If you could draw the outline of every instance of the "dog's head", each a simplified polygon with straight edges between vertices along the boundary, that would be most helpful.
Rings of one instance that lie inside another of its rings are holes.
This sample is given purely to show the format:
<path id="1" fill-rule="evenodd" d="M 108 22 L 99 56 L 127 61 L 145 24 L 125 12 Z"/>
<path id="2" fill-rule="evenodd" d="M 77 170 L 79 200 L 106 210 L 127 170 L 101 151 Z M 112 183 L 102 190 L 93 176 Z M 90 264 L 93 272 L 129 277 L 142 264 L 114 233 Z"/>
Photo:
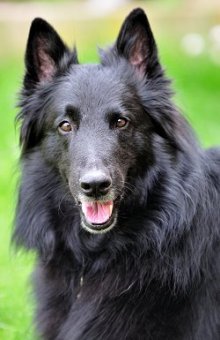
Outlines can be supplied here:
<path id="1" fill-rule="evenodd" d="M 118 209 L 122 198 L 126 193 L 126 187 L 129 177 L 140 176 L 150 168 L 155 159 L 154 144 L 159 143 L 178 149 L 178 140 L 175 135 L 176 127 L 176 112 L 170 101 L 169 83 L 164 76 L 158 58 L 157 49 L 147 17 L 141 9 L 136 9 L 130 13 L 123 24 L 116 42 L 113 47 L 106 51 L 101 51 L 101 63 L 97 65 L 79 65 L 76 50 L 70 51 L 52 27 L 42 19 L 35 19 L 31 25 L 26 54 L 26 72 L 21 106 L 22 111 L 19 117 L 22 119 L 21 140 L 24 155 L 37 148 L 46 162 L 57 169 L 80 209 L 82 226 L 91 233 L 101 233 L 111 229 L 116 224 Z"/>

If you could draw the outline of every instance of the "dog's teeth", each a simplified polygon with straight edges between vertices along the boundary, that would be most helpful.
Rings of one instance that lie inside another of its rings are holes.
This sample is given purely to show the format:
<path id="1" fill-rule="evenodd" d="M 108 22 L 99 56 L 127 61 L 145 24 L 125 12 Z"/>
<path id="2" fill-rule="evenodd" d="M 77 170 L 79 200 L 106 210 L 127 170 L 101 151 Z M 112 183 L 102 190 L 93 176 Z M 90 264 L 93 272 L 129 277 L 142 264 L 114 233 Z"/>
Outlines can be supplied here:
<path id="1" fill-rule="evenodd" d="M 112 214 L 113 208 L 113 203 L 109 205 L 109 216 L 113 215 Z"/>

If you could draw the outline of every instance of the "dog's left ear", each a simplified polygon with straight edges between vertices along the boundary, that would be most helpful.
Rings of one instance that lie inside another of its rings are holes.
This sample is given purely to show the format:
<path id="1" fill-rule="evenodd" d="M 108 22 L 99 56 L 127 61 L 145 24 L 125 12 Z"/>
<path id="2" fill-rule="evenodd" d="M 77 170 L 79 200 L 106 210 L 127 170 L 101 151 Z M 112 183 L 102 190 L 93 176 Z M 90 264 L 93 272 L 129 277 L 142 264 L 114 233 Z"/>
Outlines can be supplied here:
<path id="1" fill-rule="evenodd" d="M 157 50 L 156 44 L 150 26 L 149 22 L 145 13 L 142 9 L 138 8 L 131 12 L 125 20 L 121 28 L 115 47 L 118 55 L 123 57 L 127 59 L 136 69 L 136 70 L 142 74 L 148 73 L 149 76 L 159 65 Z"/>

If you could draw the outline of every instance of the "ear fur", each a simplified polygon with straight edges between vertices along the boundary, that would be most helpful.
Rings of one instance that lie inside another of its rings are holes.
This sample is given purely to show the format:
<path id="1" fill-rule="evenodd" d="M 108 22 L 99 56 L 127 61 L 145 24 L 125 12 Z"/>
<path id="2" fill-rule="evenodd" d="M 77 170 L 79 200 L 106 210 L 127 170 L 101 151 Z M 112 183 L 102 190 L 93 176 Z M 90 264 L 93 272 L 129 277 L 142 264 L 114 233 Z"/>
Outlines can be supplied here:
<path id="1" fill-rule="evenodd" d="M 151 74 L 152 72 L 159 64 L 156 44 L 150 26 L 149 22 L 145 13 L 142 9 L 138 8 L 131 12 L 125 20 L 122 26 L 117 39 L 115 47 L 119 55 L 127 59 L 136 69 L 136 70 L 142 74 L 146 73 Z"/>
<path id="2" fill-rule="evenodd" d="M 67 60 L 67 64 L 74 63 L 78 63 L 76 51 L 74 49 L 74 53 L 71 53 L 55 30 L 54 31 L 53 27 L 44 20 L 40 18 L 37 18 L 32 22 L 29 34 L 26 51 L 25 59 L 26 69 L 26 73 L 24 81 L 24 87 L 29 88 L 37 83 L 42 82 L 46 82 L 52 79 L 61 66 L 61 62 L 66 56 Z"/>

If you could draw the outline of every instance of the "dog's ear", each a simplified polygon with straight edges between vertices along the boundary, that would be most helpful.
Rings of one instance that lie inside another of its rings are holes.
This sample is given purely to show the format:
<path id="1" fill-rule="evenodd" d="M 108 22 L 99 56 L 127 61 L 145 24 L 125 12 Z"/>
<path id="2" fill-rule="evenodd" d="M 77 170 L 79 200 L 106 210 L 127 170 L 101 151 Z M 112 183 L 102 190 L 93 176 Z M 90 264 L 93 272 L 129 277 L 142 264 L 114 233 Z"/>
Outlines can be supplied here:
<path id="1" fill-rule="evenodd" d="M 68 49 L 52 26 L 50 26 L 47 22 L 40 18 L 37 18 L 32 22 L 29 34 L 26 51 L 25 59 L 26 69 L 26 73 L 24 81 L 24 86 L 29 89 L 35 85 L 40 82 L 46 82 L 52 79 L 58 70 L 62 67 L 64 63 L 68 64 L 72 63 L 78 63 L 77 59 L 76 50 L 72 54 Z"/>
<path id="2" fill-rule="evenodd" d="M 156 44 L 150 26 L 149 22 L 146 15 L 142 9 L 138 8 L 131 12 L 125 20 L 122 26 L 117 39 L 115 47 L 118 55 L 123 57 L 127 59 L 136 69 L 136 70 L 142 74 L 148 73 L 149 76 L 159 65 L 157 50 Z"/>

